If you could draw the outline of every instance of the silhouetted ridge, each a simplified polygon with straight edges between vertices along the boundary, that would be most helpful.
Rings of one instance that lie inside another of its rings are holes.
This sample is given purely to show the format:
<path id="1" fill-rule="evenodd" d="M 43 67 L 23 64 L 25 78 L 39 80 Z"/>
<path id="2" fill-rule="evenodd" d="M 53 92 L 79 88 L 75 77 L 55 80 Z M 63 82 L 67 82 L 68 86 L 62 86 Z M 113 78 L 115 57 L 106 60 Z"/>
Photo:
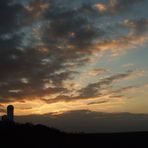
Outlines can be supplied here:
<path id="1" fill-rule="evenodd" d="M 30 132 L 28 133 L 35 132 L 41 132 L 50 134 L 54 134 L 65 133 L 63 132 L 62 132 L 59 130 L 55 128 L 50 128 L 46 126 L 40 124 L 34 125 L 31 123 L 19 124 L 21 123 L 9 122 L 10 121 L 6 122 L 8 121 L 4 122 L 6 121 L 2 122 L 4 121 L 0 122 L 0 131 L 5 133 L 6 132 L 14 131 L 15 133 L 20 132 L 22 135 L 24 131 L 25 132 Z"/>
<path id="2" fill-rule="evenodd" d="M 62 148 L 80 147 L 101 148 L 110 147 L 119 148 L 123 148 L 127 147 L 128 148 L 132 147 L 137 148 L 135 147 L 142 148 L 147 148 L 148 146 L 147 139 L 148 141 L 148 132 L 134 132 L 124 133 L 96 134 L 91 134 L 79 133 L 75 134 L 62 132 L 59 130 L 54 128 L 50 128 L 46 126 L 40 124 L 36 125 L 34 125 L 30 123 L 23 124 L 12 122 L 0 122 L 0 148 L 3 147 L 13 147 L 17 148 L 17 147 L 21 148 L 23 147 L 27 148 L 31 147 L 35 147 L 45 148 L 43 147 L 59 148 L 64 147 Z"/>

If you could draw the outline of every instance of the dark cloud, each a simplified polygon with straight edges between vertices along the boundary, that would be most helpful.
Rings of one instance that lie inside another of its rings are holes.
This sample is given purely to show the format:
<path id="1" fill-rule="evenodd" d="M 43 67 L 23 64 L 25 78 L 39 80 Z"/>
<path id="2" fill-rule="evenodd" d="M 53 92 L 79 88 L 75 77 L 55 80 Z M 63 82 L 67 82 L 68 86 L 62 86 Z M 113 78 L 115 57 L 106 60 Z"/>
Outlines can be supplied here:
<path id="1" fill-rule="evenodd" d="M 125 92 L 139 88 L 139 86 L 126 86 L 128 87 L 123 87 L 119 89 L 112 91 L 113 94 Z"/>
<path id="2" fill-rule="evenodd" d="M 84 88 L 83 88 L 78 92 L 80 92 L 80 96 L 78 97 L 83 98 L 88 98 L 102 96 L 102 94 L 100 93 L 103 88 L 104 90 L 104 88 L 109 86 L 110 85 L 115 81 L 118 81 L 123 79 L 126 78 L 131 75 L 131 72 L 126 72 L 128 73 L 123 73 L 111 76 L 107 78 L 105 78 L 98 82 L 90 84 Z"/>
<path id="3" fill-rule="evenodd" d="M 75 101 L 83 99 L 90 99 L 98 97 L 100 97 L 104 96 L 101 91 L 106 88 L 107 88 L 114 82 L 122 80 L 129 77 L 130 75 L 131 77 L 132 72 L 130 71 L 126 72 L 128 73 L 123 73 L 111 76 L 103 79 L 95 83 L 89 84 L 85 87 L 80 89 L 80 90 L 77 91 L 78 95 L 77 96 L 67 95 L 63 95 L 63 94 L 56 97 L 57 98 L 47 100 L 43 99 L 45 102 L 51 104 L 49 103 L 54 103 L 63 101 L 66 102 Z M 118 90 L 117 92 L 116 90 L 116 93 L 122 92 L 120 91 L 122 90 Z M 127 90 L 129 88 L 128 86 L 127 89 L 126 88 L 122 88 L 122 89 Z M 111 96 L 113 92 L 111 92 L 110 93 Z M 104 101 L 103 103 L 105 103 Z M 115 93 L 115 90 L 114 92 Z"/>
<path id="4" fill-rule="evenodd" d="M 131 1 L 127 0 L 108 0 L 107 2 L 103 3 L 99 2 L 95 4 L 95 6 L 99 11 L 102 15 L 103 16 L 107 14 L 108 16 L 108 14 L 110 15 L 117 14 L 117 16 L 120 12 L 120 14 L 129 12 L 130 9 L 130 12 L 133 11 L 136 6 L 138 6 L 138 4 L 142 4 L 142 3 L 146 1 L 144 0 L 129 0 Z"/>
<path id="5" fill-rule="evenodd" d="M 86 110 L 80 110 L 78 111 L 73 111 L 67 112 L 63 114 L 54 116 L 55 115 L 50 114 L 40 115 L 34 115 L 26 116 L 16 117 L 16 121 L 23 122 L 28 122 L 39 123 L 44 124 L 48 126 L 53 127 L 69 132 L 101 132 L 118 132 L 137 131 L 144 131 L 148 130 L 148 115 L 146 114 L 142 114 L 122 113 L 108 113 L 98 112 Z"/>
<path id="6" fill-rule="evenodd" d="M 24 7 L 19 3 L 14 3 L 14 0 L 1 0 L 0 7 L 0 35 L 5 34 L 5 33 L 9 34 L 13 32 L 18 30 L 25 22 L 25 17 L 27 13 Z"/>
<path id="7" fill-rule="evenodd" d="M 105 37 L 108 30 L 101 27 L 100 15 L 94 6 L 95 2 L 89 4 L 81 2 L 79 3 L 73 2 L 73 7 L 62 1 L 48 1 L 44 0 L 36 1 L 19 1 L 2 0 L 0 3 L 0 73 L 0 102 L 3 103 L 5 102 L 22 101 L 22 99 L 34 99 L 38 97 L 42 99 L 46 96 L 51 94 L 55 94 L 58 96 L 51 100 L 47 100 L 47 102 L 69 101 L 81 99 L 85 99 L 102 95 L 99 90 L 105 85 L 110 85 L 113 81 L 125 78 L 130 73 L 124 74 L 119 74 L 104 79 L 100 81 L 81 88 L 77 92 L 79 96 L 70 96 L 68 88 L 65 88 L 63 82 L 74 79 L 79 73 L 77 70 L 71 70 L 73 64 L 77 68 L 78 68 L 89 63 L 90 57 L 93 53 L 96 46 L 96 40 L 100 41 Z M 136 30 L 140 34 L 145 33 L 143 28 L 147 29 L 147 21 L 132 22 L 128 21 L 125 25 L 129 28 Z M 135 3 L 132 1 L 114 1 L 110 1 L 110 5 L 115 8 L 118 6 L 123 5 L 128 6 Z M 111 43 L 110 41 L 106 42 L 104 40 L 103 44 Z M 128 41 L 130 38 L 126 38 Z"/>
<path id="8" fill-rule="evenodd" d="M 48 20 L 49 18 L 49 24 L 46 26 L 48 27 L 42 26 L 46 28 L 45 31 L 46 33 L 44 37 L 48 42 L 50 39 L 52 46 L 55 41 L 57 45 L 65 48 L 69 51 L 66 52 L 70 52 L 71 51 L 76 53 L 73 55 L 77 54 L 77 52 L 85 52 L 85 53 L 90 52 L 92 52 L 87 50 L 93 45 L 92 44 L 93 39 L 103 32 L 101 31 L 94 26 L 93 23 L 94 19 L 93 14 L 91 14 L 87 11 L 85 11 L 86 7 L 86 6 L 81 5 L 83 6 L 78 9 L 67 10 L 66 8 L 56 7 L 54 9 L 54 7 L 46 13 L 47 17 Z M 80 48 L 86 50 L 83 50 L 81 51 Z M 90 9 L 88 8 L 91 12 L 91 7 Z M 65 42 L 64 46 L 63 43 L 63 42 Z"/>
<path id="9" fill-rule="evenodd" d="M 67 90 L 62 86 L 62 82 L 66 80 L 71 79 L 73 74 L 77 74 L 77 72 L 67 70 L 65 65 L 69 63 L 73 63 L 78 64 L 84 60 L 91 51 L 87 51 L 86 47 L 91 46 L 93 38 L 95 38 L 96 34 L 96 29 L 92 26 L 90 21 L 86 17 L 84 7 L 79 10 L 69 10 L 67 11 L 63 8 L 59 8 L 50 1 L 50 5 L 51 9 L 44 13 L 45 17 L 45 23 L 46 27 L 42 24 L 45 28 L 45 31 L 42 27 L 43 34 L 42 39 L 43 45 L 38 45 L 32 37 L 31 41 L 26 40 L 25 36 L 28 31 L 20 33 L 22 29 L 23 30 L 27 27 L 20 23 L 19 19 L 22 20 L 22 16 L 24 16 L 28 19 L 40 9 L 44 9 L 49 3 L 45 1 L 38 2 L 34 1 L 25 6 L 16 3 L 10 4 L 10 1 L 4 1 L 1 5 L 3 11 L 4 11 L 2 18 L 3 26 L 1 26 L 2 30 L 6 30 L 0 40 L 0 54 L 1 58 L 0 67 L 0 85 L 1 89 L 0 90 L 1 97 L 6 98 L 10 98 L 5 101 L 15 101 L 14 97 L 20 99 L 28 97 L 42 97 L 50 94 L 57 93 L 62 93 Z M 46 81 L 50 81 L 53 87 L 44 88 Z M 29 20 L 31 21 L 40 23 L 40 18 L 36 17 L 35 19 Z M 21 25 L 20 32 L 13 33 L 17 30 L 17 25 Z M 27 83 L 23 83 L 22 80 L 24 77 L 27 81 Z M 29 48 L 29 41 L 34 46 Z M 85 48 L 85 50 L 81 50 L 77 48 Z M 21 14 L 23 8 L 25 12 Z M 12 18 L 8 21 L 5 21 L 10 18 L 8 17 Z M 5 13 L 8 13 L 5 18 Z M 17 17 L 19 13 L 20 17 Z M 8 32 L 11 35 L 7 35 Z M 83 56 L 80 54 L 84 53 Z M 19 22 L 19 24 L 15 23 Z"/>
<path id="10" fill-rule="evenodd" d="M 103 100 L 101 101 L 97 101 L 88 103 L 87 105 L 93 105 L 106 103 L 109 102 L 107 100 Z"/>
<path id="11" fill-rule="evenodd" d="M 139 19 L 141 20 L 137 19 L 139 20 L 125 20 L 123 24 L 125 27 L 132 29 L 132 33 L 135 35 L 137 35 L 146 34 L 148 30 L 148 20 L 146 19 Z"/>
<path id="12" fill-rule="evenodd" d="M 121 10 L 125 10 L 131 6 L 135 4 L 140 2 L 144 2 L 144 0 L 129 0 L 131 1 L 127 0 L 109 0 L 110 4 L 113 9 L 113 10 L 117 11 L 116 10 L 120 11 Z"/>

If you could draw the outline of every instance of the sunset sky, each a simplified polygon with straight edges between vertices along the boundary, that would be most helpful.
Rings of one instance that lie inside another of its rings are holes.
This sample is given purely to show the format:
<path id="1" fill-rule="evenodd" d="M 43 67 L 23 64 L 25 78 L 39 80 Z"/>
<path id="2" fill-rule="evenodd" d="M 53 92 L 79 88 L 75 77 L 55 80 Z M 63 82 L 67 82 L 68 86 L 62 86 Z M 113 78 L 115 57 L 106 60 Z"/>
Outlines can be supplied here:
<path id="1" fill-rule="evenodd" d="M 97 112 L 118 113 L 122 112 L 137 113 L 148 113 L 148 0 L 0 0 L 0 109 L 0 115 L 4 114 L 6 106 L 9 104 L 15 105 L 15 115 L 28 115 L 35 114 L 40 115 L 49 113 L 54 115 L 63 114 L 70 111 L 83 110 L 87 110 L 91 112 Z"/>

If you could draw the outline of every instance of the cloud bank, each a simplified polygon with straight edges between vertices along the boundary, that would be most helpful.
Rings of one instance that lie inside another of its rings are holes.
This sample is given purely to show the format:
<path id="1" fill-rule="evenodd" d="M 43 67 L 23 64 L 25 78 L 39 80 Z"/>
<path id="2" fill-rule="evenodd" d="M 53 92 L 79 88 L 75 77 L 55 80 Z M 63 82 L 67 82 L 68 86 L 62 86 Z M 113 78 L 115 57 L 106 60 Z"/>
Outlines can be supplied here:
<path id="1" fill-rule="evenodd" d="M 61 130 L 68 132 L 78 132 L 93 133 L 116 132 L 143 131 L 147 131 L 148 129 L 148 115 L 146 114 L 141 114 L 121 113 L 111 113 L 95 112 L 87 110 L 77 110 L 79 111 L 75 111 L 67 112 L 61 115 L 55 116 L 51 114 L 39 115 L 24 116 L 20 117 L 16 117 L 16 120 L 20 122 L 26 122 L 30 121 L 36 124 L 38 123 L 46 125 L 51 127 L 55 127 Z"/>

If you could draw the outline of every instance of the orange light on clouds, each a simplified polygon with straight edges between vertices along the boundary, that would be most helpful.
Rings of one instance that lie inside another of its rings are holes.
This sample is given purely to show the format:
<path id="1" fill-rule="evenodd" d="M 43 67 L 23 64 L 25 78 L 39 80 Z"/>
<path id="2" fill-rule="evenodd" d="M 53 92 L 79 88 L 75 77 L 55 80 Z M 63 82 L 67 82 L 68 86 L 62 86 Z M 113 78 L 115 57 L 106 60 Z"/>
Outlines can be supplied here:
<path id="1" fill-rule="evenodd" d="M 136 48 L 138 48 L 136 47 L 142 45 L 148 41 L 148 36 L 146 35 L 141 36 L 133 35 L 129 34 L 129 35 L 121 37 L 116 40 L 110 40 L 98 43 L 96 43 L 95 50 L 99 50 L 103 52 L 106 51 L 110 51 L 112 52 L 112 56 L 117 56 L 122 54 L 129 50 Z"/>
<path id="2" fill-rule="evenodd" d="M 31 4 L 26 6 L 26 9 L 30 12 L 36 10 L 40 10 L 41 11 L 46 9 L 50 6 L 49 5 L 48 3 L 36 2 L 35 2 L 31 3 Z"/>
<path id="3" fill-rule="evenodd" d="M 49 49 L 45 47 L 40 47 L 42 48 L 38 48 L 38 51 L 43 54 L 47 54 L 49 51 Z"/>
<path id="4" fill-rule="evenodd" d="M 107 12 L 108 11 L 108 7 L 104 4 L 99 4 L 101 3 L 95 5 L 95 7 L 101 12 Z"/>
<path id="5" fill-rule="evenodd" d="M 31 16 L 33 20 L 39 19 L 41 16 L 42 12 L 46 10 L 47 8 L 48 10 L 49 4 L 48 3 L 38 2 L 34 1 L 36 2 L 33 2 L 25 7 L 27 11 L 28 11 Z"/>

